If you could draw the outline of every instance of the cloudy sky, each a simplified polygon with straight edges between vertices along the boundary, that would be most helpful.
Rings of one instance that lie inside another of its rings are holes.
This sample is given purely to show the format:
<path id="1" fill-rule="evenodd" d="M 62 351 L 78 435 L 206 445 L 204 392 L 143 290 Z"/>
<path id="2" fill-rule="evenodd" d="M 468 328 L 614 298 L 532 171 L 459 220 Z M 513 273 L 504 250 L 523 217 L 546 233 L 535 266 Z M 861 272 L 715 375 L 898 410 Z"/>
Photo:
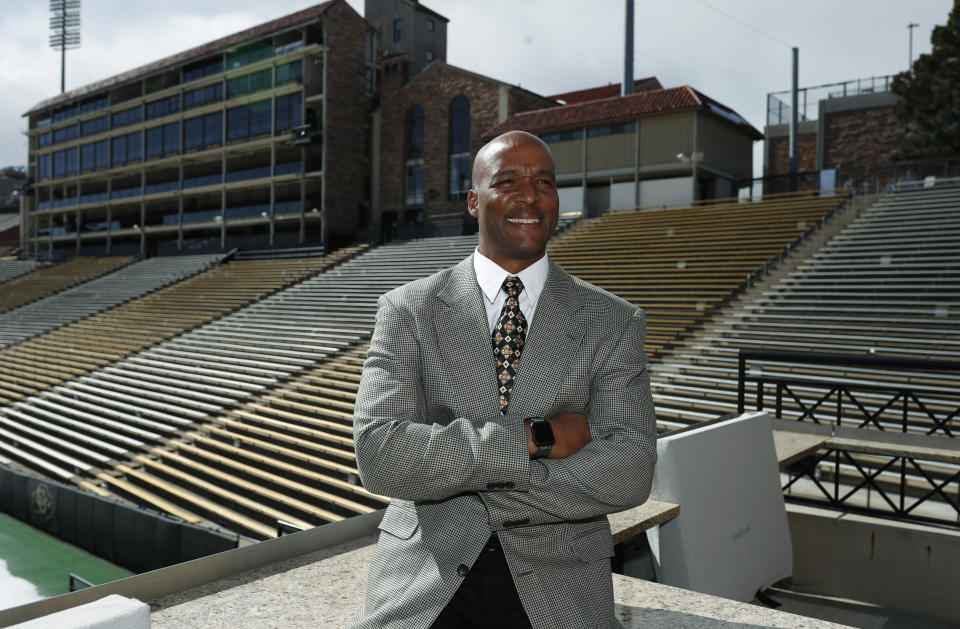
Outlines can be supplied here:
<path id="1" fill-rule="evenodd" d="M 800 87 L 899 73 L 908 66 L 908 23 L 920 24 L 914 31 L 914 57 L 930 50 L 929 36 L 934 25 L 946 23 L 952 0 L 635 0 L 635 77 L 656 75 L 665 87 L 688 84 L 738 111 L 762 132 L 766 93 L 790 87 L 790 46 L 800 47 Z M 423 0 L 425 5 L 448 17 L 448 62 L 546 95 L 620 81 L 622 76 L 624 0 Z M 304 0 L 82 0 L 82 48 L 67 53 L 67 91 L 317 3 Z M 49 48 L 48 2 L 0 0 L 0 166 L 26 164 L 25 110 L 60 91 L 60 53 Z M 360 14 L 364 0 L 347 0 Z"/>

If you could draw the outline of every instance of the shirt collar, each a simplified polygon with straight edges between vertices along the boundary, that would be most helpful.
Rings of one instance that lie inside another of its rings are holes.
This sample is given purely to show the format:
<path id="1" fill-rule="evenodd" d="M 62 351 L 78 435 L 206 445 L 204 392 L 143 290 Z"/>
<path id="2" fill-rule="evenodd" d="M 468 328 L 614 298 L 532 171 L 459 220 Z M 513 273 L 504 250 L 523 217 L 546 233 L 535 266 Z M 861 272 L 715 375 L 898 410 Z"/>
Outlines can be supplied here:
<path id="1" fill-rule="evenodd" d="M 488 302 L 492 304 L 496 302 L 499 293 L 504 280 L 510 273 L 476 250 L 474 254 L 474 268 L 478 283 Z M 531 303 L 536 304 L 545 285 L 549 270 L 549 258 L 545 253 L 544 256 L 517 274 L 524 286 L 524 291 Z"/>

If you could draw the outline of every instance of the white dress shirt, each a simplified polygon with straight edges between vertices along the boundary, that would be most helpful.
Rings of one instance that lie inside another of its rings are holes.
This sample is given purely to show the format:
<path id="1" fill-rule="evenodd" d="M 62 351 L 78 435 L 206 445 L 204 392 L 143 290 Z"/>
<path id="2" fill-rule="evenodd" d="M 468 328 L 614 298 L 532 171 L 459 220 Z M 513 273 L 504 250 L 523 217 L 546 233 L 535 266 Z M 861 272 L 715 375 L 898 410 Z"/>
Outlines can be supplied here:
<path id="1" fill-rule="evenodd" d="M 510 273 L 476 250 L 474 256 L 474 267 L 477 281 L 484 295 L 484 300 L 491 335 L 499 317 L 507 296 L 501 288 L 504 280 Z M 542 258 L 524 269 L 517 274 L 524 287 L 518 298 L 520 309 L 527 321 L 528 331 L 532 324 L 537 304 L 547 279 L 549 268 L 549 258 L 545 253 Z"/>

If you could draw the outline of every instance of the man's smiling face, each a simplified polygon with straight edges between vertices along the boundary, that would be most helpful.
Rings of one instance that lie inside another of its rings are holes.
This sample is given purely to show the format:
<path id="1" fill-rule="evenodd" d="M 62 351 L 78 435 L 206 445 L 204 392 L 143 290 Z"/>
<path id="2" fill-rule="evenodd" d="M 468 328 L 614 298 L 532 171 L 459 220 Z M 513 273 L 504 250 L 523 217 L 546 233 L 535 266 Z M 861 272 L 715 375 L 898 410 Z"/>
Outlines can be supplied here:
<path id="1" fill-rule="evenodd" d="M 557 225 L 559 203 L 554 174 L 554 163 L 549 151 L 540 139 L 524 132 L 510 132 L 497 138 L 481 149 L 475 161 L 473 171 L 473 186 L 467 197 L 469 213 L 479 220 L 479 251 L 511 273 L 516 273 L 544 256 L 547 241 Z"/>

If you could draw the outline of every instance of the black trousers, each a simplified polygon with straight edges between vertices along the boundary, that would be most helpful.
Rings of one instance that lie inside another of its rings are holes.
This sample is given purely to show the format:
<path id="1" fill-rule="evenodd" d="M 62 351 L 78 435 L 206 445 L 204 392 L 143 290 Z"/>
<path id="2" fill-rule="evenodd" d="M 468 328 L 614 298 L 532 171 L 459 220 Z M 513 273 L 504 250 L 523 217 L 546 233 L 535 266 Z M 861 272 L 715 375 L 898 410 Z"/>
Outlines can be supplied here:
<path id="1" fill-rule="evenodd" d="M 453 597 L 430 629 L 532 629 L 516 589 L 499 540 L 494 533 Z"/>

